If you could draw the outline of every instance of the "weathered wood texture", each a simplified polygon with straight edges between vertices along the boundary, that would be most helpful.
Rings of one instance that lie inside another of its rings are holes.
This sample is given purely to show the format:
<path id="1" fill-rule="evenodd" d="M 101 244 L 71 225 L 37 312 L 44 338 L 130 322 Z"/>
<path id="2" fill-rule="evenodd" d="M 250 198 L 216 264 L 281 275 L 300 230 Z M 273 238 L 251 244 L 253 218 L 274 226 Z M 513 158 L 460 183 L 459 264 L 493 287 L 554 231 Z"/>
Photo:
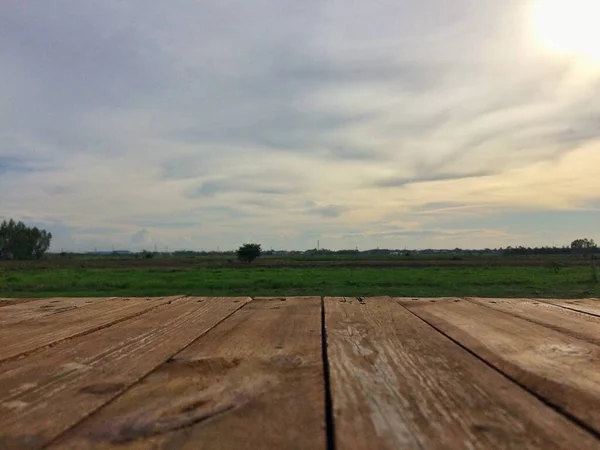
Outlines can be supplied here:
<path id="1" fill-rule="evenodd" d="M 52 448 L 94 449 L 99 448 L 140 449 L 144 448 L 211 449 L 325 449 L 325 402 L 321 339 L 321 300 L 317 298 L 288 298 L 284 299 L 255 299 L 106 407 L 63 437 Z"/>
<path id="2" fill-rule="evenodd" d="M 416 315 L 461 344 L 529 390 L 535 393 L 560 410 L 564 411 L 600 433 L 600 347 L 592 343 L 508 314 L 464 300 L 403 302 Z"/>
<path id="3" fill-rule="evenodd" d="M 583 312 L 600 317 L 600 299 L 582 299 L 566 300 L 548 299 L 544 299 L 539 301 L 545 302 L 559 306 Z"/>
<path id="4" fill-rule="evenodd" d="M 108 298 L 59 298 L 44 299 L 7 305 L 0 311 L 0 326 L 4 326 L 13 323 L 23 322 L 27 320 L 45 317 L 63 313 L 91 304 L 100 302 Z"/>
<path id="5" fill-rule="evenodd" d="M 0 298 L 0 308 L 6 306 L 10 306 L 10 305 L 27 303 L 27 302 L 40 300 L 40 298 Z"/>
<path id="6" fill-rule="evenodd" d="M 521 318 L 596 344 L 600 344 L 600 317 L 590 315 L 585 313 L 570 309 L 566 309 L 549 303 L 543 302 L 533 299 L 500 299 L 478 298 L 467 298 L 466 300 L 483 306 L 501 311 L 513 316 Z"/>
<path id="7" fill-rule="evenodd" d="M 0 450 L 41 449 L 144 449 L 148 448 L 199 449 L 360 449 L 600 449 L 600 320 L 597 300 L 359 298 L 205 298 L 183 296 L 151 299 L 30 299 L 26 301 L 0 300 Z"/>
<path id="8" fill-rule="evenodd" d="M 325 315 L 337 449 L 460 449 L 464 448 L 479 449 L 555 449 L 592 448 L 597 444 L 595 439 L 526 392 L 453 343 L 402 307 L 386 298 L 371 298 L 360 300 L 349 298 L 325 298 Z"/>
<path id="9" fill-rule="evenodd" d="M 249 298 L 210 299 L 198 298 L 182 298 L 161 306 L 129 320 L 81 337 L 73 341 L 66 341 L 27 357 L 25 365 L 21 359 L 0 365 L 0 448 L 20 449 L 40 448 L 114 398 L 243 305 Z"/>
<path id="10" fill-rule="evenodd" d="M 174 300 L 179 296 L 155 299 L 112 299 L 92 304 L 84 308 L 79 308 L 51 317 L 45 317 L 7 325 L 0 328 L 0 362 L 64 340 L 70 338 L 92 332 L 141 314 Z M 7 308 L 1 308 L 0 313 Z"/>

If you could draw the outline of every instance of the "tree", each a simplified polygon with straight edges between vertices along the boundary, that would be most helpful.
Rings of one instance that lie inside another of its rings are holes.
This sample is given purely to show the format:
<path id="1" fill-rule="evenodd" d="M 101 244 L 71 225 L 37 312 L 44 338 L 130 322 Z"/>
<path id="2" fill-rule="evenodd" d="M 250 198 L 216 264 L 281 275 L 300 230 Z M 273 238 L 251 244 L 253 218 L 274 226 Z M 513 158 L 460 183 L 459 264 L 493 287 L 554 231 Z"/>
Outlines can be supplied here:
<path id="1" fill-rule="evenodd" d="M 41 258 L 49 248 L 52 237 L 52 234 L 45 230 L 41 230 L 36 227 L 28 227 L 22 222 L 15 222 L 12 218 L 8 221 L 4 220 L 0 226 L 0 259 L 12 259 L 16 260 L 37 259 Z"/>
<path id="2" fill-rule="evenodd" d="M 249 243 L 243 245 L 236 251 L 238 259 L 245 262 L 250 263 L 261 255 L 261 244 Z"/>
<path id="3" fill-rule="evenodd" d="M 589 239 L 586 238 L 582 239 L 578 239 L 574 240 L 571 244 L 571 249 L 592 249 L 597 248 L 597 246 L 593 239 Z"/>

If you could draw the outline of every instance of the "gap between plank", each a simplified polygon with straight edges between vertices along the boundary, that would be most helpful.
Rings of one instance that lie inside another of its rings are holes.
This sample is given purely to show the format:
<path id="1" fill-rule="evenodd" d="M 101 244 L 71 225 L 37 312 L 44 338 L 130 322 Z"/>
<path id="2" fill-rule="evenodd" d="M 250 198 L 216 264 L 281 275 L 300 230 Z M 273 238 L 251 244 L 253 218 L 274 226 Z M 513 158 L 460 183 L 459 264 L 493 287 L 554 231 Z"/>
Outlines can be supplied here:
<path id="1" fill-rule="evenodd" d="M 501 309 L 497 309 L 488 305 L 488 302 L 480 303 L 473 301 L 471 297 L 456 297 L 467 302 L 474 305 L 480 306 L 498 313 L 501 313 L 509 316 L 512 318 L 516 317 L 520 319 L 534 324 L 540 326 L 547 328 L 551 330 L 566 334 L 568 334 L 559 329 L 553 328 L 543 323 L 537 322 L 530 318 L 522 316 L 518 316 L 508 311 Z M 480 299 L 492 301 L 496 299 L 493 298 L 487 298 L 483 297 Z M 545 303 L 547 305 L 560 307 L 559 305 L 555 305 L 550 303 Z M 526 300 L 540 301 L 539 300 L 531 298 L 526 298 Z M 566 308 L 562 308 L 564 309 L 577 312 L 582 312 Z M 581 339 L 576 336 L 576 338 Z M 545 302 L 538 302 L 541 303 Z"/>
<path id="2" fill-rule="evenodd" d="M 521 316 L 502 309 L 495 308 L 489 305 L 489 302 L 483 302 L 481 303 L 474 301 L 472 297 L 458 297 L 461 299 L 471 304 L 481 306 L 497 313 L 502 313 L 526 321 L 535 325 L 544 327 L 550 330 L 555 331 L 574 338 L 584 340 L 587 342 L 598 345 L 596 341 L 591 340 L 587 337 L 582 337 L 580 334 L 565 330 L 564 328 L 554 327 L 546 323 L 538 321 L 531 317 Z M 550 306 L 550 307 L 555 306 L 564 310 L 582 314 L 594 318 L 600 318 L 600 315 L 598 315 L 584 311 L 571 308 L 548 302 L 540 301 L 539 299 L 531 298 L 525 298 L 525 300 L 531 300 L 531 301 Z M 479 298 L 483 300 L 494 300 L 494 298 Z"/>
<path id="3" fill-rule="evenodd" d="M 181 296 L 172 299 L 165 303 L 158 304 L 146 310 L 139 311 L 131 315 L 125 316 L 117 320 L 94 327 L 52 342 L 42 346 L 38 347 L 32 349 L 0 360 L 0 366 L 6 363 L 8 363 L 21 358 L 30 356 L 35 353 L 45 350 L 54 346 L 68 341 L 77 338 L 108 328 L 125 321 L 136 318 L 163 306 L 171 304 L 174 300 L 179 300 L 186 296 Z M 123 299 L 128 297 L 119 297 Z"/>
<path id="4" fill-rule="evenodd" d="M 321 300 L 321 334 L 322 356 L 323 372 L 324 376 L 325 408 L 326 436 L 326 450 L 335 450 L 335 430 L 331 384 L 329 361 L 328 355 L 327 336 L 325 306 L 324 298 L 322 295 Z"/>
<path id="5" fill-rule="evenodd" d="M 516 379 L 512 377 L 500 370 L 495 366 L 464 345 L 459 341 L 447 334 L 445 332 L 421 317 L 408 308 L 397 302 L 395 303 L 404 308 L 414 316 L 439 333 L 482 362 L 487 366 L 524 390 L 536 398 L 548 407 L 554 410 L 565 417 L 578 426 L 596 438 L 600 440 L 600 433 L 583 421 L 573 415 L 567 411 L 563 410 L 561 407 L 550 402 L 542 396 L 531 390 Z"/>
<path id="6" fill-rule="evenodd" d="M 550 299 L 543 299 L 527 298 L 531 300 L 538 301 L 542 303 L 559 307 L 568 310 L 578 312 L 580 313 L 589 315 L 593 317 L 600 317 L 600 314 L 592 313 L 594 312 L 585 311 L 567 306 L 562 304 L 559 304 L 547 301 L 545 301 Z M 554 299 L 557 300 L 563 300 L 561 299 Z M 600 299 L 599 302 L 600 304 Z"/>
<path id="7" fill-rule="evenodd" d="M 222 318 L 211 327 L 194 339 L 189 343 L 166 358 L 155 367 L 126 388 L 123 392 L 98 407 L 83 417 L 70 427 L 59 434 L 49 441 L 44 444 L 41 448 L 48 448 L 61 439 L 70 431 L 102 409 L 114 402 L 135 386 L 142 382 L 153 373 L 165 364 L 175 356 L 183 351 L 216 327 L 247 305 L 247 304 L 252 302 L 253 298 L 247 297 L 251 300 L 243 303 L 236 309 Z M 182 296 L 187 298 L 189 296 Z"/>

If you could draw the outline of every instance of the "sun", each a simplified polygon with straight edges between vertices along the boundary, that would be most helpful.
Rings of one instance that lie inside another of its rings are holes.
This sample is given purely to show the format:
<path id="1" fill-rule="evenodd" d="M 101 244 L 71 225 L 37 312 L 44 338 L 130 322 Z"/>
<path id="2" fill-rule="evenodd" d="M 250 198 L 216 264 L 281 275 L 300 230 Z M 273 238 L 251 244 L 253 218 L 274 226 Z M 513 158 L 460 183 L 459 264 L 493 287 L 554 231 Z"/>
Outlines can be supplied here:
<path id="1" fill-rule="evenodd" d="M 600 0 L 537 0 L 533 12 L 534 27 L 538 37 L 542 44 L 550 50 L 558 53 L 573 54 L 592 59 L 600 64 Z"/>

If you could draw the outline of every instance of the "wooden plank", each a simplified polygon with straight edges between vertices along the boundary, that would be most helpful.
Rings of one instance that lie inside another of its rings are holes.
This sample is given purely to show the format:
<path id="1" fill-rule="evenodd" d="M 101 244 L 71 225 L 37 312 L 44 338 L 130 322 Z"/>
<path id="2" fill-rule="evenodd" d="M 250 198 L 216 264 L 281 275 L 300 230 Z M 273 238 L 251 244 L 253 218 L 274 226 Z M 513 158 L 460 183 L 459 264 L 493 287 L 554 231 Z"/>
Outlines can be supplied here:
<path id="1" fill-rule="evenodd" d="M 535 299 L 513 299 L 467 298 L 468 301 L 501 311 L 564 333 L 596 344 L 600 344 L 600 317 L 593 316 L 577 311 L 560 307 L 549 303 L 541 302 Z"/>
<path id="2" fill-rule="evenodd" d="M 16 304 L 20 304 L 38 300 L 40 300 L 40 298 L 0 298 L 0 308 L 6 306 L 8 306 Z"/>
<path id="3" fill-rule="evenodd" d="M 567 308 L 600 317 L 600 299 L 576 299 L 570 300 L 548 299 L 540 299 L 540 301 Z"/>
<path id="4" fill-rule="evenodd" d="M 397 303 L 403 305 L 408 305 L 414 303 L 421 303 L 432 302 L 447 301 L 445 302 L 453 301 L 457 301 L 462 298 L 456 297 L 421 297 L 417 298 L 413 297 L 394 297 L 393 300 Z"/>
<path id="5" fill-rule="evenodd" d="M 532 449 L 551 449 L 598 448 L 599 441 L 442 335 L 388 297 L 357 300 L 349 298 L 325 298 L 325 311 L 328 354 L 337 449 Z"/>
<path id="6" fill-rule="evenodd" d="M 184 298 L 112 327 L 65 342 L 21 360 L 3 364 L 0 376 L 0 448 L 22 449 L 40 448 L 114 398 L 243 305 L 249 298 L 218 299 Z"/>
<path id="7" fill-rule="evenodd" d="M 466 301 L 415 302 L 408 305 L 412 312 L 461 344 L 529 390 L 535 393 L 560 410 L 565 412 L 600 433 L 600 346 L 511 315 Z"/>
<path id="8" fill-rule="evenodd" d="M 321 338 L 321 299 L 314 298 L 255 299 L 131 389 L 83 423 L 71 430 L 51 448 L 98 449 L 162 448 L 185 449 L 325 449 L 325 401 Z"/>
<path id="9" fill-rule="evenodd" d="M 16 323 L 47 316 L 59 314 L 91 304 L 100 302 L 108 299 L 107 297 L 93 298 L 79 298 L 57 297 L 48 299 L 39 299 L 35 301 L 27 302 L 23 302 L 6 306 L 0 311 L 0 326 L 4 326 L 12 323 Z"/>
<path id="10" fill-rule="evenodd" d="M 144 313 L 178 298 L 181 296 L 150 299 L 137 298 L 133 299 L 125 298 L 116 298 L 89 305 L 85 308 L 80 308 L 58 315 L 16 323 L 5 326 L 0 329 L 0 362 L 12 359 L 21 355 L 25 355 L 37 349 L 77 336 L 98 330 L 118 322 Z"/>

